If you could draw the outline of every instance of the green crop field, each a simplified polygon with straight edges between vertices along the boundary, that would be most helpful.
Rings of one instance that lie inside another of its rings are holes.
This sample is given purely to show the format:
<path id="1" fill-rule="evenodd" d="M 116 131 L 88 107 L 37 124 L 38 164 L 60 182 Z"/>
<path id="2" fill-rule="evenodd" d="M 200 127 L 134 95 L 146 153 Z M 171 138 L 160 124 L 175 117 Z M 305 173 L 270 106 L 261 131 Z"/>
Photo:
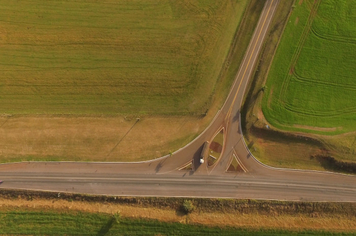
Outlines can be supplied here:
<path id="1" fill-rule="evenodd" d="M 356 130 L 356 48 L 356 6 L 353 1 L 321 0 L 317 1 L 296 1 L 295 7 L 287 25 L 268 76 L 265 93 L 262 103 L 263 112 L 267 120 L 273 125 L 282 129 L 323 134 L 336 134 L 350 132 Z"/>
<path id="2" fill-rule="evenodd" d="M 125 1 L 101 0 L 51 1 L 33 0 L 9 0 L 0 5 L 0 114 L 190 114 L 202 114 L 207 110 L 224 61 L 248 0 L 217 1 L 213 0 L 135 0 Z"/>
<path id="3" fill-rule="evenodd" d="M 209 227 L 201 225 L 194 225 L 178 223 L 171 223 L 161 222 L 153 220 L 122 218 L 118 216 L 112 216 L 107 214 L 91 213 L 77 213 L 73 212 L 67 213 L 62 213 L 47 211 L 0 211 L 0 234 L 5 235 L 131 235 L 190 235 L 194 236 L 201 235 L 217 235 L 221 236 L 240 235 L 250 236 L 255 235 L 259 236 L 290 235 L 343 235 L 354 235 L 351 233 L 336 233 L 317 231 L 302 231 L 270 230 L 258 229 L 260 230 L 225 227 Z"/>

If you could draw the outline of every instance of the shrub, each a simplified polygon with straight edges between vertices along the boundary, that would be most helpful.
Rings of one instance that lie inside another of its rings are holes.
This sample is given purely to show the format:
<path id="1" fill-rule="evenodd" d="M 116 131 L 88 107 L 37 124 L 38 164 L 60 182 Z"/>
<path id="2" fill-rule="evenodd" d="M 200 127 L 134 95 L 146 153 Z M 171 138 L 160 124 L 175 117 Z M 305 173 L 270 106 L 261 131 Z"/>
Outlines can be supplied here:
<path id="1" fill-rule="evenodd" d="M 186 214 L 188 214 L 194 211 L 194 207 L 193 203 L 189 200 L 184 200 L 182 207 L 182 211 Z"/>

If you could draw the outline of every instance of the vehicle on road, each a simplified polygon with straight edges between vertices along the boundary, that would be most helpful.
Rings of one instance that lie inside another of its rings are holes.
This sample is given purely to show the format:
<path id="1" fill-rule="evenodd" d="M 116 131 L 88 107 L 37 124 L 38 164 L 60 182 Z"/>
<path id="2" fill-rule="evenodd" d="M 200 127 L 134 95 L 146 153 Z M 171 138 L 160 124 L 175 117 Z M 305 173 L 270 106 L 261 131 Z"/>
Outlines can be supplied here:
<path id="1" fill-rule="evenodd" d="M 203 164 L 205 159 L 208 157 L 209 147 L 209 141 L 206 141 L 204 144 L 204 146 L 201 153 L 200 159 L 200 163 Z"/>
<path id="2" fill-rule="evenodd" d="M 2 182 L 4 181 L 0 180 L 0 184 L 4 183 Z"/>

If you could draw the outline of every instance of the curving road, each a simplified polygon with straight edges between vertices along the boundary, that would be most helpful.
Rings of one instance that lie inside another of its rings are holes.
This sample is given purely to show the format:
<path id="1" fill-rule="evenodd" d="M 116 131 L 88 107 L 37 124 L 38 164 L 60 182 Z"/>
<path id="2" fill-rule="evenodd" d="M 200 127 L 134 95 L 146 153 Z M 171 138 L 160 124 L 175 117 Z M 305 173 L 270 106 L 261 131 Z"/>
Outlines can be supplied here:
<path id="1" fill-rule="evenodd" d="M 260 163 L 252 156 L 245 144 L 240 126 L 240 109 L 243 99 L 244 91 L 251 76 L 269 26 L 279 1 L 280 0 L 267 0 L 259 21 L 235 80 L 230 93 L 225 103 L 208 128 L 192 142 L 172 155 L 163 157 L 152 161 L 136 163 L 87 163 L 65 162 L 33 162 L 6 164 L 0 165 L 0 178 L 4 181 L 0 188 L 8 188 L 57 191 L 96 194 L 108 194 L 126 196 L 171 196 L 216 197 L 291 200 L 320 201 L 356 201 L 356 176 L 351 176 L 326 172 L 304 171 L 271 168 Z M 225 140 L 221 157 L 215 165 L 210 167 L 199 163 L 200 154 L 205 141 L 211 141 L 216 133 L 223 129 Z M 232 157 L 236 158 L 245 171 L 237 172 L 226 172 Z M 193 170 L 179 170 L 191 162 Z"/>

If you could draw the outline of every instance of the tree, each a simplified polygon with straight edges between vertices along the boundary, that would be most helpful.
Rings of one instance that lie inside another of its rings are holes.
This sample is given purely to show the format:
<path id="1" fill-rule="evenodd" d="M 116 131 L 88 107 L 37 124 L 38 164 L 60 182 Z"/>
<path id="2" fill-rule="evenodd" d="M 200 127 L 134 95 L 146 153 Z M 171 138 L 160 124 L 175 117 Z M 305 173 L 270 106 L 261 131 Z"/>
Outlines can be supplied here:
<path id="1" fill-rule="evenodd" d="M 184 200 L 182 207 L 183 212 L 186 214 L 188 214 L 194 211 L 194 207 L 195 208 L 193 204 L 190 200 Z"/>

